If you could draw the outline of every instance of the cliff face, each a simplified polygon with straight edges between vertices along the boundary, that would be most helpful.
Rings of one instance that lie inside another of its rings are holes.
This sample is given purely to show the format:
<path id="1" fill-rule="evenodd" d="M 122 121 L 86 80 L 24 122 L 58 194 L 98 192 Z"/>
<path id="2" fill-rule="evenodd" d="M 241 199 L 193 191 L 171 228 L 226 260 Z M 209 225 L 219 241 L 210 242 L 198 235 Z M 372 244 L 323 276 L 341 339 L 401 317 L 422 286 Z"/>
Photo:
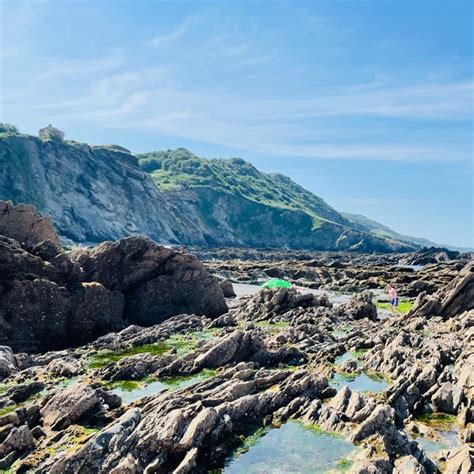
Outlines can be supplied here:
<path id="1" fill-rule="evenodd" d="M 218 160 L 201 159 L 184 149 L 165 152 L 157 152 L 140 156 L 140 161 L 125 149 L 117 146 L 91 146 L 69 141 L 42 140 L 31 136 L 15 134 L 0 135 L 0 198 L 19 203 L 33 204 L 42 214 L 50 215 L 59 234 L 76 242 L 99 242 L 139 233 L 144 234 L 161 243 L 179 243 L 206 246 L 234 246 L 303 248 L 323 250 L 394 251 L 414 250 L 412 245 L 395 240 L 383 238 L 357 228 L 322 199 L 282 175 L 262 173 L 242 159 Z"/>
<path id="2" fill-rule="evenodd" d="M 149 175 L 141 169 L 136 158 L 120 148 L 90 146 L 73 142 L 43 141 L 31 136 L 13 135 L 0 137 L 0 198 L 33 205 L 43 214 L 50 215 L 57 230 L 61 235 L 78 242 L 85 241 L 98 242 L 109 239 L 115 239 L 136 233 L 143 233 L 160 242 L 193 242 L 197 244 L 205 244 L 201 232 L 189 224 L 188 220 L 153 183 Z"/>

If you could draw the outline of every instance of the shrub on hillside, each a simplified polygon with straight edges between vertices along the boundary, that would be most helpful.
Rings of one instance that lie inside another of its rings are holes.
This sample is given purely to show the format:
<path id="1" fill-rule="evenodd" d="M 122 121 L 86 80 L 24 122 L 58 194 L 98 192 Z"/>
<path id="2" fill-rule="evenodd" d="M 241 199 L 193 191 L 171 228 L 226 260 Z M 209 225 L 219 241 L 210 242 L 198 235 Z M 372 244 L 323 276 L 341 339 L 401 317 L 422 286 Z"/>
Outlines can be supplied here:
<path id="1" fill-rule="evenodd" d="M 0 133 L 10 133 L 15 134 L 19 133 L 19 129 L 14 125 L 9 123 L 4 122 L 0 122 Z"/>

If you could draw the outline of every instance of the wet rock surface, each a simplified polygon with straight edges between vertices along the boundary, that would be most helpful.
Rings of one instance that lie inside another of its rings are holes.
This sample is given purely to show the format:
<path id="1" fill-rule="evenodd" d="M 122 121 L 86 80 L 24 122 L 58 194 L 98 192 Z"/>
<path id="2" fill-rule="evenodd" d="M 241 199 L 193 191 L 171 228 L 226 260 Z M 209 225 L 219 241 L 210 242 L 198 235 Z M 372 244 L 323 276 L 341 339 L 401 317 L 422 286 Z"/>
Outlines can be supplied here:
<path id="1" fill-rule="evenodd" d="M 394 256 L 341 256 L 335 260 L 328 256 L 290 261 L 285 266 L 269 261 L 214 262 L 211 266 L 217 276 L 233 276 L 235 295 L 227 300 L 228 307 L 206 313 L 185 311 L 148 326 L 134 320 L 79 346 L 27 354 L 0 346 L 0 468 L 14 472 L 77 473 L 203 472 L 228 468 L 230 459 L 238 459 L 243 445 L 250 454 L 263 435 L 293 422 L 315 434 L 328 433 L 347 443 L 352 454 L 333 469 L 350 468 L 350 472 L 399 473 L 470 472 L 472 468 L 474 419 L 474 311 L 470 306 L 470 265 L 465 260 L 444 262 L 417 272 L 398 269 Z M 201 271 L 201 263 L 140 239 L 136 243 L 128 241 L 76 252 L 68 257 L 76 270 L 104 291 L 122 295 L 124 309 L 143 282 L 154 281 L 165 267 L 167 276 L 184 267 L 183 273 Z M 404 291 L 424 278 L 435 290 L 431 296 L 441 304 L 436 312 L 423 313 L 415 309 L 404 315 L 392 316 L 375 304 L 388 276 Z M 247 281 L 256 281 L 264 268 L 275 276 L 292 276 L 322 284 L 309 271 L 324 275 L 326 288 L 354 286 L 360 291 L 343 294 L 295 285 L 291 288 L 261 289 L 249 286 L 249 294 L 239 296 L 238 285 L 247 271 Z M 52 270 L 18 245 L 16 256 L 38 262 L 38 272 Z M 96 302 L 95 294 L 83 298 L 82 312 L 86 314 Z M 279 472 L 269 461 L 267 472 Z M 223 291 L 215 279 L 221 303 Z M 114 270 L 106 272 L 110 261 Z M 304 437 L 311 444 L 311 433 Z"/>

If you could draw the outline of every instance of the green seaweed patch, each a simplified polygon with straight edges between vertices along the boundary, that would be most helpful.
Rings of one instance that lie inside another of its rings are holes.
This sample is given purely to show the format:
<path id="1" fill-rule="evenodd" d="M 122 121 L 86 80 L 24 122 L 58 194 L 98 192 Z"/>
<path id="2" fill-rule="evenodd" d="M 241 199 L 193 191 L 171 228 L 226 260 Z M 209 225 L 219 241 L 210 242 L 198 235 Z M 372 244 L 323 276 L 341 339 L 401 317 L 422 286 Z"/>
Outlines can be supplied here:
<path id="1" fill-rule="evenodd" d="M 16 404 L 11 404 L 13 405 L 8 405 L 2 408 L 0 408 L 0 416 L 3 416 L 8 414 L 14 411 L 18 408 L 18 405 Z"/>
<path id="2" fill-rule="evenodd" d="M 124 351 L 117 351 L 117 352 L 105 350 L 93 355 L 90 360 L 88 366 L 93 369 L 101 368 L 112 362 L 117 362 L 124 358 L 143 353 L 147 353 L 153 355 L 161 355 L 169 351 L 171 348 L 166 341 L 153 344 L 148 344 L 132 347 Z"/>
<path id="3" fill-rule="evenodd" d="M 272 426 L 260 427 L 253 432 L 253 433 L 246 436 L 241 434 L 239 437 L 241 441 L 241 445 L 232 453 L 232 457 L 237 457 L 242 454 L 246 452 L 253 446 L 257 444 L 260 439 L 272 429 Z"/>
<path id="4" fill-rule="evenodd" d="M 291 420 L 291 422 L 297 423 L 303 428 L 316 434 L 322 434 L 333 437 L 338 438 L 343 438 L 343 434 L 333 431 L 326 430 L 318 424 L 306 423 L 299 419 L 294 419 L 296 420 Z"/>
<path id="5" fill-rule="evenodd" d="M 171 389 L 175 389 L 182 388 L 189 385 L 206 380 L 216 375 L 216 370 L 210 369 L 204 369 L 197 374 L 169 377 L 159 380 L 166 385 Z"/>
<path id="6" fill-rule="evenodd" d="M 347 470 L 352 466 L 353 462 L 345 458 L 341 458 L 338 462 L 338 466 L 342 471 L 346 471 Z"/>
<path id="7" fill-rule="evenodd" d="M 382 381 L 387 383 L 388 384 L 392 384 L 393 380 L 387 375 L 381 372 L 379 372 L 368 369 L 365 372 L 366 375 L 374 380 L 382 382 Z"/>
<path id="8" fill-rule="evenodd" d="M 179 356 L 187 354 L 196 348 L 200 342 L 212 339 L 219 331 L 219 329 L 207 329 L 200 331 L 195 331 L 184 334 L 178 334 L 172 335 L 166 340 L 155 343 L 136 346 L 131 347 L 123 351 L 116 352 L 107 350 L 101 351 L 91 356 L 88 366 L 92 369 L 102 368 L 111 362 L 117 362 L 124 358 L 139 354 L 145 353 L 157 356 L 162 355 L 174 349 Z"/>
<path id="9" fill-rule="evenodd" d="M 359 374 L 357 373 L 346 372 L 341 370 L 337 370 L 337 365 L 336 367 L 336 372 L 340 375 L 343 380 L 348 381 L 354 381 Z"/>
<path id="10" fill-rule="evenodd" d="M 414 303 L 412 301 L 402 300 L 398 303 L 398 308 L 403 314 L 407 314 L 412 307 Z M 378 301 L 376 303 L 376 307 L 380 309 L 383 309 L 390 310 L 390 303 L 386 302 Z"/>
<path id="11" fill-rule="evenodd" d="M 127 380 L 118 380 L 106 385 L 112 389 L 118 388 L 124 391 L 131 391 L 139 389 L 142 385 L 142 383 L 137 381 Z"/>
<path id="12" fill-rule="evenodd" d="M 437 412 L 429 414 L 422 414 L 417 416 L 416 420 L 432 428 L 439 429 L 437 430 L 447 431 L 451 430 L 456 423 L 457 419 L 455 415 L 452 415 L 441 412 Z"/>
<path id="13" fill-rule="evenodd" d="M 359 359 L 363 359 L 364 355 L 368 352 L 368 349 L 360 349 L 353 351 L 349 351 L 350 354 L 355 358 L 361 360 Z"/>
<path id="14" fill-rule="evenodd" d="M 271 333 L 276 332 L 278 332 L 289 326 L 288 322 L 284 321 L 271 322 L 265 321 L 258 321 L 254 323 L 255 326 L 260 328 L 266 331 Z"/>

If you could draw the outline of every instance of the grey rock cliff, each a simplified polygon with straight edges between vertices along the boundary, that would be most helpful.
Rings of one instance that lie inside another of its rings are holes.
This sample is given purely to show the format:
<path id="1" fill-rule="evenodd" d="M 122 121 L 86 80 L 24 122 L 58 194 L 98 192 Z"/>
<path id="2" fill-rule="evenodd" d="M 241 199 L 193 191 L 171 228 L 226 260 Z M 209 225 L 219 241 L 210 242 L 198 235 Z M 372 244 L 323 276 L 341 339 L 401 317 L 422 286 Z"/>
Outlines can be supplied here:
<path id="1" fill-rule="evenodd" d="M 59 234 L 75 241 L 85 241 L 98 242 L 109 239 L 116 239 L 137 233 L 143 233 L 159 242 L 205 243 L 202 235 L 153 183 L 149 175 L 141 169 L 136 158 L 122 148 L 112 147 L 95 147 L 74 142 L 44 141 L 31 136 L 14 135 L 0 138 L 0 198 L 10 200 L 16 204 L 23 203 L 33 204 L 41 213 L 50 215 Z"/>

